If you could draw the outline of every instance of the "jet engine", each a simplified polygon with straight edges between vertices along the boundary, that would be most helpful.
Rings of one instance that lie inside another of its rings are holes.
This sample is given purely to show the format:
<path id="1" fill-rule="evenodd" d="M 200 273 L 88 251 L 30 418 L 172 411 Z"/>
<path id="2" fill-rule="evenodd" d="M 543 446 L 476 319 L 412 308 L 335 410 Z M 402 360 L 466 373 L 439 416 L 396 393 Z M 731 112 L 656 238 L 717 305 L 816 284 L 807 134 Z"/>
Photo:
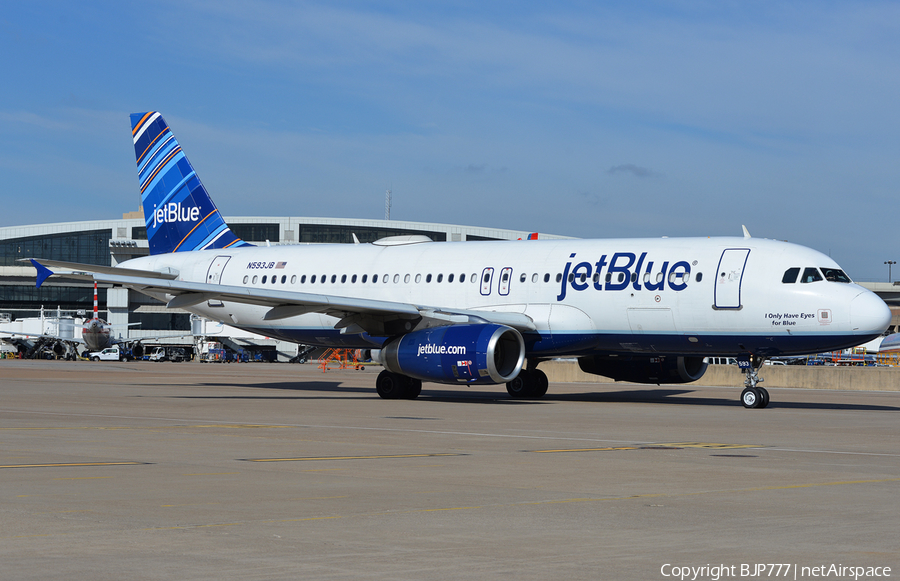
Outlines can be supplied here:
<path id="1" fill-rule="evenodd" d="M 511 327 L 495 324 L 461 324 L 419 330 L 387 340 L 380 353 L 372 353 L 388 371 L 426 381 L 441 383 L 477 383 L 496 384 L 509 382 L 517 376 L 523 366 L 525 358 L 525 346 L 521 334 Z"/>
<path id="2" fill-rule="evenodd" d="M 693 382 L 701 378 L 707 370 L 707 364 L 702 357 L 668 356 L 640 356 L 620 357 L 597 356 L 579 358 L 579 365 L 584 372 L 608 377 L 617 381 L 624 381 L 647 384 L 676 384 Z"/>

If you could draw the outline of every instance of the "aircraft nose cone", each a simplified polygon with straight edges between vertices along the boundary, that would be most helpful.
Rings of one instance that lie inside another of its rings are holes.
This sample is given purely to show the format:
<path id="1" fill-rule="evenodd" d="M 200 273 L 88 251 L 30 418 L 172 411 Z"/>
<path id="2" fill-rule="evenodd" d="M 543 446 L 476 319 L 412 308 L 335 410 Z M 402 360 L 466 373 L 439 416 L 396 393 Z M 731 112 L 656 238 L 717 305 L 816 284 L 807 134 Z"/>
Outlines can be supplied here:
<path id="1" fill-rule="evenodd" d="M 852 332 L 870 332 L 877 335 L 882 333 L 889 326 L 892 316 L 889 307 L 873 292 L 866 291 L 855 297 L 850 304 L 850 319 Z"/>

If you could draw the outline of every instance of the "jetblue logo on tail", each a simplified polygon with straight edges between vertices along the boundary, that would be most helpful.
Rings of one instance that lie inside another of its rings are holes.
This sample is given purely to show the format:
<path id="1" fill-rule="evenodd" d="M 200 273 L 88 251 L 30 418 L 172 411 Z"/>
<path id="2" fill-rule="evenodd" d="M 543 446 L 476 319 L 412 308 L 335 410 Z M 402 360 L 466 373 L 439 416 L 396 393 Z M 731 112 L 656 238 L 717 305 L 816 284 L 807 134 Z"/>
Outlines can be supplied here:
<path id="1" fill-rule="evenodd" d="M 181 202 L 177 203 L 169 203 L 160 208 L 155 209 L 153 216 L 153 228 L 157 228 L 159 224 L 181 222 L 197 222 L 199 219 L 200 209 L 197 207 L 182 207 Z"/>

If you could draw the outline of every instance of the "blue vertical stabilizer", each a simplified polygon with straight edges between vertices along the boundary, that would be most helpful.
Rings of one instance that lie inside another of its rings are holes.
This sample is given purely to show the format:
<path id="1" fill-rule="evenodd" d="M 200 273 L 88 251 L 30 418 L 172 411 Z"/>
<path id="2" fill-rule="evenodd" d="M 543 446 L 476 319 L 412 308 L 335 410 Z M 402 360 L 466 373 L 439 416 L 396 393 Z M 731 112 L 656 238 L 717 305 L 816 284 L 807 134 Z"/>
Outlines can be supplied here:
<path id="1" fill-rule="evenodd" d="M 164 119 L 158 112 L 132 113 L 131 121 L 139 181 L 149 246 L 151 254 L 235 247 L 251 245 L 236 237 L 225 222 Z"/>

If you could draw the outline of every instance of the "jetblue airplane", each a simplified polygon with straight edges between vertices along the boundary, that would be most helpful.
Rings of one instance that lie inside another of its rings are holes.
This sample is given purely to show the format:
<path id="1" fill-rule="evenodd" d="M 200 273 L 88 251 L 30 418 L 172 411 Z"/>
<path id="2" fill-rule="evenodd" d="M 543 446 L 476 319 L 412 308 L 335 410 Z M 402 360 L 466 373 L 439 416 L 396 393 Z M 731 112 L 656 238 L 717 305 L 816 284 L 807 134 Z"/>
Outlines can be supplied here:
<path id="1" fill-rule="evenodd" d="M 162 116 L 157 111 L 130 115 L 150 254 L 111 268 L 43 261 L 47 265 L 90 273 L 96 281 L 122 285 L 196 314 L 266 336 L 312 345 L 370 349 L 384 368 L 376 380 L 376 393 L 386 399 L 418 397 L 423 381 L 450 384 L 505 384 L 512 397 L 543 397 L 549 384 L 538 364 L 554 357 L 576 357 L 584 372 L 637 383 L 686 383 L 699 379 L 706 370 L 705 356 L 736 357 L 747 375 L 740 401 L 748 408 L 765 407 L 770 399 L 756 372 L 767 357 L 830 351 L 858 345 L 881 335 L 891 320 L 889 308 L 873 293 L 853 283 L 830 257 L 808 248 L 778 241 L 745 237 L 464 242 L 433 242 L 422 236 L 389 237 L 370 244 L 335 244 L 256 247 L 240 239 L 229 229 Z M 53 272 L 35 260 L 39 283 Z"/>

